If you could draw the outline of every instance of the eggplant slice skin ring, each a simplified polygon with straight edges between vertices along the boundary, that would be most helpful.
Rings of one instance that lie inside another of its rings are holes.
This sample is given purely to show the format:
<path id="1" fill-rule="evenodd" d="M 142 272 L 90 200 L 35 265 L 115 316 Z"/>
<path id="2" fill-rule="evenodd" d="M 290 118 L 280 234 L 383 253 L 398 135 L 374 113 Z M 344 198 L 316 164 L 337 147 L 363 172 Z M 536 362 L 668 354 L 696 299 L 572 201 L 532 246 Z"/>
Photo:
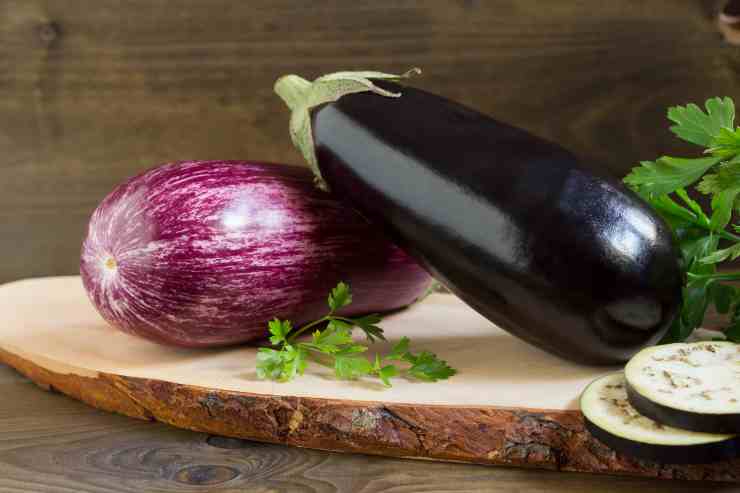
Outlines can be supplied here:
<path id="1" fill-rule="evenodd" d="M 711 433 L 740 433 L 740 345 L 729 342 L 703 342 L 671 344 L 646 348 L 632 358 L 625 368 L 628 398 L 632 406 L 642 414 L 667 425 L 688 430 Z"/>
<path id="2" fill-rule="evenodd" d="M 626 392 L 626 384 L 623 373 L 619 372 L 600 377 L 587 386 L 580 399 L 581 409 L 584 416 L 585 426 L 594 437 L 617 452 L 634 458 L 669 464 L 703 464 L 732 459 L 738 456 L 740 449 L 740 443 L 735 435 L 702 433 L 674 428 L 659 423 L 638 413 L 628 402 Z"/>

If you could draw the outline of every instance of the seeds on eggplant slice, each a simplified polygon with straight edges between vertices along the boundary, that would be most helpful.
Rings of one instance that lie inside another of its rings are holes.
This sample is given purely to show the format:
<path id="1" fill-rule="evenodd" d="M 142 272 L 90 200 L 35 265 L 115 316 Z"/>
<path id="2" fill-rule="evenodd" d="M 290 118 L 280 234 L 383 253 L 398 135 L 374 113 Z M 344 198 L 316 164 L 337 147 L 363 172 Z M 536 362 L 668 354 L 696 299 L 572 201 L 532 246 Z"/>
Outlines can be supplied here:
<path id="1" fill-rule="evenodd" d="M 628 401 L 624 374 L 620 372 L 607 375 L 592 382 L 584 391 L 580 400 L 581 409 L 584 415 L 586 428 L 601 442 L 620 453 L 634 458 L 674 464 L 689 463 L 707 463 L 730 459 L 737 457 L 740 444 L 736 436 L 731 434 L 710 434 L 677 429 L 655 421 L 639 413 Z"/>
<path id="2" fill-rule="evenodd" d="M 740 346 L 730 342 L 710 342 L 680 343 L 646 348 L 633 357 L 625 367 L 626 388 L 629 401 L 641 414 L 671 426 L 695 431 L 713 433 L 740 433 Z"/>

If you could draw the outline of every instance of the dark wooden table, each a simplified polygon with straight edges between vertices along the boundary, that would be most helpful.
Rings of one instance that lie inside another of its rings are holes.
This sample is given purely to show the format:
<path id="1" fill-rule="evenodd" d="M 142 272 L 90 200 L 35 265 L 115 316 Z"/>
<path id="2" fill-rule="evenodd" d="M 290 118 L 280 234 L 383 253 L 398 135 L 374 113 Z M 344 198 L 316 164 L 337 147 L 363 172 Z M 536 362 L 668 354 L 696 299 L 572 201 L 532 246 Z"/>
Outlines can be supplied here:
<path id="1" fill-rule="evenodd" d="M 740 492 L 740 486 L 712 483 L 636 479 L 624 477 L 567 473 L 395 459 L 357 455 L 345 455 L 230 439 L 179 430 L 160 424 L 140 421 L 95 410 L 62 395 L 43 391 L 6 367 L 0 369 L 0 492 L 62 491 L 71 492 L 154 492 L 197 491 L 196 485 L 208 491 L 237 492 L 331 492 L 354 493 L 427 491 L 432 492 L 470 491 L 539 493 L 696 492 Z"/>
<path id="2" fill-rule="evenodd" d="M 311 76 L 344 69 L 404 70 L 417 64 L 426 70 L 416 83 L 566 145 L 590 163 L 620 176 L 638 161 L 663 154 L 695 151 L 672 138 L 664 117 L 667 106 L 724 94 L 740 100 L 740 49 L 725 40 L 738 39 L 737 30 L 719 32 L 715 20 L 722 0 L 457 0 L 331 1 L 305 0 L 0 0 L 0 259 L 0 282 L 31 276 L 75 273 L 80 243 L 89 214 L 108 191 L 127 176 L 162 162 L 179 159 L 254 159 L 301 163 L 287 136 L 287 113 L 270 89 L 275 78 L 289 71 Z M 0 491 L 190 491 L 199 484 L 218 491 L 466 491 L 577 492 L 740 491 L 733 486 L 655 481 L 339 455 L 210 437 L 98 412 L 62 396 L 43 392 L 5 368 L 0 368 Z"/>

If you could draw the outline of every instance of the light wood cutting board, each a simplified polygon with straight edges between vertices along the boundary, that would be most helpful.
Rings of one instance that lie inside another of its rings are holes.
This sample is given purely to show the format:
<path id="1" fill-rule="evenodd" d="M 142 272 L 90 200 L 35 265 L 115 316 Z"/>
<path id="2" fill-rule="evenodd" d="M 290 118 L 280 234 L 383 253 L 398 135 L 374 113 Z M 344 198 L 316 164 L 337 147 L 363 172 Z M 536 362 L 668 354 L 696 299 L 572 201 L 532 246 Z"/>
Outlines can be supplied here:
<path id="1" fill-rule="evenodd" d="M 460 371 L 450 380 L 430 384 L 397 378 L 389 390 L 372 380 L 336 381 L 328 369 L 311 365 L 305 375 L 287 384 L 258 380 L 255 371 L 256 348 L 246 346 L 214 350 L 167 348 L 117 331 L 107 325 L 90 304 L 78 276 L 26 280 L 0 286 L 0 359 L 46 389 L 55 389 L 98 408 L 202 432 L 327 450 L 573 471 L 614 473 L 673 478 L 736 481 L 740 476 L 740 461 L 693 466 L 678 466 L 637 461 L 614 453 L 585 431 L 577 400 L 586 383 L 613 369 L 572 364 L 530 346 L 500 330 L 450 294 L 436 294 L 405 311 L 384 319 L 382 325 L 391 344 L 404 335 L 410 337 L 414 348 L 433 351 Z"/>

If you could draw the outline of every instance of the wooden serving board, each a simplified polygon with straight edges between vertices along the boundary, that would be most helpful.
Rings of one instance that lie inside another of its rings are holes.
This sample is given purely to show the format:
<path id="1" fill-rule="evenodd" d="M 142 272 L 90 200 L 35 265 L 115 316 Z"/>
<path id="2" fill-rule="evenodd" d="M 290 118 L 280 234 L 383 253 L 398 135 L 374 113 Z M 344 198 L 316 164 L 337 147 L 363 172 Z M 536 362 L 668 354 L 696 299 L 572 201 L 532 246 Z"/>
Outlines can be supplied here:
<path id="1" fill-rule="evenodd" d="M 100 317 L 88 301 L 78 276 L 23 280 L 0 287 L 0 359 L 45 388 L 57 390 L 100 409 L 207 433 L 320 449 L 415 458 L 543 468 L 552 470 L 615 473 L 671 478 L 737 481 L 740 476 L 740 460 L 699 466 L 678 466 L 637 461 L 614 453 L 585 431 L 577 400 L 586 383 L 612 369 L 587 367 L 566 362 L 527 345 L 497 328 L 451 295 L 435 294 L 410 309 L 385 319 L 382 324 L 391 343 L 406 334 L 416 348 L 433 351 L 460 371 L 450 380 L 431 384 L 397 378 L 390 390 L 370 380 L 338 381 L 323 367 L 311 366 L 306 375 L 287 384 L 258 380 L 255 373 L 255 347 L 242 347 L 214 350 L 188 350 L 164 347 L 111 329 Z"/>

